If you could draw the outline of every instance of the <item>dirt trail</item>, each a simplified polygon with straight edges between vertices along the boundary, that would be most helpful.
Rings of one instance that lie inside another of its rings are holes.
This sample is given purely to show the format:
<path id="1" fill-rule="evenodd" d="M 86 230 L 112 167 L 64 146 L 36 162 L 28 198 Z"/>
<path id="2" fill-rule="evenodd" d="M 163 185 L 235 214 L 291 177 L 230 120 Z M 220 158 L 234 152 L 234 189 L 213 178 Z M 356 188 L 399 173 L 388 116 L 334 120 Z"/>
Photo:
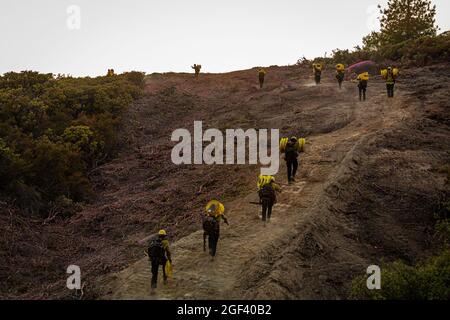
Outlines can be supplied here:
<path id="1" fill-rule="evenodd" d="M 307 134 L 308 145 L 302 157 L 297 182 L 284 188 L 274 209 L 272 222 L 264 227 L 260 221 L 260 207 L 248 203 L 257 199 L 253 189 L 247 187 L 243 195 L 225 202 L 231 226 L 222 225 L 217 258 L 213 262 L 202 249 L 202 231 L 198 230 L 171 243 L 174 267 L 174 277 L 166 287 L 160 281 L 156 295 L 150 295 L 150 270 L 148 260 L 144 257 L 123 270 L 100 280 L 99 285 L 105 292 L 104 298 L 121 299 L 171 299 L 282 298 L 345 298 L 346 285 L 342 281 L 364 271 L 363 267 L 372 262 L 364 252 L 366 246 L 360 240 L 361 229 L 347 215 L 354 212 L 347 206 L 340 210 L 339 204 L 354 204 L 348 195 L 337 202 L 330 202 L 330 195 L 336 193 L 339 199 L 342 179 L 354 176 L 362 162 L 369 157 L 364 151 L 378 138 L 417 116 L 418 99 L 412 100 L 405 86 L 400 85 L 396 98 L 389 101 L 385 96 L 385 86 L 379 81 L 371 81 L 366 102 L 357 101 L 355 83 L 346 83 L 343 90 L 339 91 L 331 77 L 325 79 L 320 87 L 310 86 L 311 80 L 297 75 L 291 68 L 272 71 L 273 79 L 261 93 L 251 85 L 253 73 L 230 74 L 226 82 L 222 77 L 220 84 L 214 83 L 214 75 L 206 76 L 201 85 L 196 86 L 183 78 L 157 79 L 150 80 L 149 89 L 156 92 L 170 88 L 197 95 L 197 102 L 206 106 L 201 115 L 196 114 L 198 121 L 212 113 L 216 118 L 209 116 L 211 127 L 233 114 L 232 123 L 280 128 L 283 133 Z M 285 166 L 282 160 L 277 179 L 285 183 Z M 338 278 L 335 283 L 326 276 L 334 270 Z M 254 169 L 244 174 L 250 180 L 257 176 Z M 248 86 L 250 92 L 240 92 L 242 86 Z M 186 121 L 186 127 L 191 128 L 187 117 L 180 122 Z M 336 216 L 339 211 L 346 211 L 346 215 Z M 317 258 L 322 265 L 314 265 Z"/>

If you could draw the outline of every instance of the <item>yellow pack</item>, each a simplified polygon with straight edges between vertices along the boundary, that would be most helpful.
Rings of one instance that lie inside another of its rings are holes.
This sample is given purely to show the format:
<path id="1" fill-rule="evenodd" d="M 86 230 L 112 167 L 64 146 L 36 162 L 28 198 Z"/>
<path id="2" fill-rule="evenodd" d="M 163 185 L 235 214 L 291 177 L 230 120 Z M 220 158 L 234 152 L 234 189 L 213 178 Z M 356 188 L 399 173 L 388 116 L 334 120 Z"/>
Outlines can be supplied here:
<path id="1" fill-rule="evenodd" d="M 385 80 L 387 77 L 388 71 L 387 69 L 383 69 L 382 71 L 381 69 L 381 75 Z M 397 77 L 399 73 L 399 69 L 397 68 L 393 68 L 392 71 L 393 76 L 396 77 Z"/>
<path id="2" fill-rule="evenodd" d="M 303 152 L 306 141 L 306 139 L 304 138 L 298 138 L 297 140 L 297 144 L 296 144 L 298 152 Z M 280 138 L 279 150 L 280 148 L 280 153 L 281 153 L 285 152 L 287 143 L 288 143 L 289 139 L 290 138 L 282 138 L 281 140 Z"/>
<path id="3" fill-rule="evenodd" d="M 215 206 L 215 210 L 213 214 L 216 217 L 221 215 L 224 213 L 225 209 L 224 205 L 220 202 L 216 200 L 212 200 L 208 202 L 205 208 L 205 212 L 209 213 L 208 212 L 212 206 Z"/>
<path id="4" fill-rule="evenodd" d="M 345 65 L 343 64 L 338 64 L 336 65 L 336 69 L 339 73 L 339 71 L 344 71 L 345 69 Z"/>
<path id="5" fill-rule="evenodd" d="M 172 265 L 169 260 L 167 260 L 165 266 L 164 265 L 165 269 L 165 273 L 168 278 L 172 278 L 173 276 L 173 270 Z"/>
<path id="6" fill-rule="evenodd" d="M 369 74 L 368 72 L 364 72 L 364 73 L 359 74 L 357 78 L 359 80 L 368 81 L 369 79 Z"/>
<path id="7" fill-rule="evenodd" d="M 286 138 L 282 138 L 281 140 L 280 138 L 280 144 L 279 146 L 280 152 L 284 152 L 288 141 L 290 139 Z"/>
<path id="8" fill-rule="evenodd" d="M 299 152 L 304 152 L 304 148 L 306 141 L 306 139 L 304 138 L 299 138 L 297 141 L 297 147 Z"/>
<path id="9" fill-rule="evenodd" d="M 314 62 L 313 67 L 314 72 L 315 70 L 319 70 L 321 71 L 323 67 L 321 63 L 315 63 Z"/>
<path id="10" fill-rule="evenodd" d="M 257 186 L 258 190 L 259 190 L 264 187 L 264 186 L 268 184 L 274 179 L 273 176 L 267 175 L 261 175 L 258 177 Z"/>

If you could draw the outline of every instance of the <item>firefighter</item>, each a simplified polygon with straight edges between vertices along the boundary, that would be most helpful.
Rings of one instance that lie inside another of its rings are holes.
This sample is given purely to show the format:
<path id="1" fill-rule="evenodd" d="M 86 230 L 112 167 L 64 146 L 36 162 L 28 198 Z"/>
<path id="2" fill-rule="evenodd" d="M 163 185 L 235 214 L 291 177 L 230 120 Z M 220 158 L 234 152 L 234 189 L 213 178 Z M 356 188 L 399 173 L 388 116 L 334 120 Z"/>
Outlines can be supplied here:
<path id="1" fill-rule="evenodd" d="M 359 74 L 357 78 L 358 83 L 359 95 L 359 100 L 361 101 L 365 101 L 366 99 L 366 93 L 369 77 L 368 71 L 363 73 Z"/>
<path id="2" fill-rule="evenodd" d="M 262 220 L 266 225 L 266 222 L 270 222 L 271 217 L 272 213 L 272 208 L 274 204 L 276 204 L 277 200 L 276 193 L 282 191 L 279 185 L 275 183 L 275 177 L 271 176 L 265 176 L 266 180 L 264 184 L 260 185 L 260 188 L 258 192 L 260 200 L 262 207 Z"/>
<path id="3" fill-rule="evenodd" d="M 264 87 L 263 86 L 266 73 L 266 71 L 262 68 L 260 68 L 258 73 L 259 81 L 260 88 Z"/>
<path id="4" fill-rule="evenodd" d="M 195 65 L 191 66 L 192 70 L 193 68 L 195 72 L 195 77 L 198 78 L 199 76 L 200 71 L 201 69 L 201 65 L 193 64 Z"/>
<path id="5" fill-rule="evenodd" d="M 167 284 L 166 263 L 169 261 L 172 265 L 172 260 L 170 251 L 169 246 L 169 242 L 167 239 L 167 234 L 165 230 L 161 229 L 158 233 L 151 236 L 148 241 L 148 247 L 147 252 L 149 259 L 151 263 L 151 271 L 152 275 L 151 282 L 151 289 L 153 293 L 155 288 L 156 290 L 159 267 L 162 266 L 163 272 L 163 278 L 164 284 Z"/>

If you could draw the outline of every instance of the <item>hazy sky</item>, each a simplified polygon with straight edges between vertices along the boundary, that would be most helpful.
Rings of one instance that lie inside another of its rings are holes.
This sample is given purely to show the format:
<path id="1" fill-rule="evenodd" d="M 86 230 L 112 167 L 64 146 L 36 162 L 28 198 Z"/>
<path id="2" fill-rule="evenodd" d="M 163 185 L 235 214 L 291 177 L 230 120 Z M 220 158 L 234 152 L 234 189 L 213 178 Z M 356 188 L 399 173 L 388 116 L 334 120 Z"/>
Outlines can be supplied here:
<path id="1" fill-rule="evenodd" d="M 190 64 L 201 63 L 205 72 L 222 72 L 261 66 L 294 64 L 303 54 L 308 58 L 319 56 L 336 48 L 351 48 L 361 43 L 362 37 L 377 27 L 377 3 L 386 4 L 387 0 L 343 0 L 339 1 L 323 0 L 306 1 L 296 0 L 69 0 L 0 0 L 0 74 L 9 71 L 33 70 L 56 73 L 69 73 L 73 75 L 103 75 L 109 67 L 119 71 L 136 70 L 148 72 L 181 71 L 191 72 Z M 437 7 L 437 23 L 443 31 L 450 29 L 450 0 L 434 0 Z"/>

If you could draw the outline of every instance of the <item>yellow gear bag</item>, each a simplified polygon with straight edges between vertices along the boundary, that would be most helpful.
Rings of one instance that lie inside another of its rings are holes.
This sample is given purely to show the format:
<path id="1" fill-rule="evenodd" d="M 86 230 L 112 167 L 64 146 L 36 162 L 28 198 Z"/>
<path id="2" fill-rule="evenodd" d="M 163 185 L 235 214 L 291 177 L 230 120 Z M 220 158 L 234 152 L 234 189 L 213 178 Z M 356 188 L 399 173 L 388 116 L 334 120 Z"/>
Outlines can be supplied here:
<path id="1" fill-rule="evenodd" d="M 165 273 L 168 278 L 172 278 L 173 276 L 173 269 L 172 265 L 169 260 L 167 260 L 165 266 L 164 265 L 165 271 Z"/>
<path id="2" fill-rule="evenodd" d="M 359 74 L 357 78 L 359 80 L 368 81 L 369 79 L 369 74 L 368 72 L 364 72 L 364 73 Z"/>
<path id="3" fill-rule="evenodd" d="M 304 152 L 304 148 L 306 141 L 306 139 L 304 138 L 299 138 L 297 141 L 297 147 L 299 152 Z"/>
<path id="4" fill-rule="evenodd" d="M 273 178 L 273 176 L 267 175 L 261 175 L 258 177 L 257 186 L 258 190 L 262 189 L 263 187 L 271 182 Z"/>
<path id="5" fill-rule="evenodd" d="M 336 66 L 336 70 L 339 71 L 344 71 L 345 69 L 345 68 L 344 64 L 337 64 Z"/>
<path id="6" fill-rule="evenodd" d="M 315 63 L 314 62 L 313 67 L 314 72 L 316 69 L 321 71 L 323 67 L 321 63 Z"/>
<path id="7" fill-rule="evenodd" d="M 383 69 L 382 71 L 381 69 L 381 75 L 385 80 L 387 77 L 388 71 L 387 69 Z M 396 77 L 397 77 L 399 73 L 399 69 L 397 68 L 393 68 L 392 71 L 393 76 Z"/>
<path id="8" fill-rule="evenodd" d="M 304 138 L 298 138 L 297 141 L 297 149 L 299 152 L 303 152 L 306 141 L 306 139 Z M 285 151 L 287 143 L 288 143 L 289 139 L 290 138 L 282 138 L 281 140 L 280 138 L 280 143 L 279 150 L 280 148 L 280 153 L 282 153 Z"/>
<path id="9" fill-rule="evenodd" d="M 279 145 L 280 152 L 284 152 L 288 141 L 290 139 L 286 138 L 282 138 L 281 140 L 280 138 L 280 147 Z"/>
<path id="10" fill-rule="evenodd" d="M 216 217 L 221 215 L 224 213 L 225 209 L 224 205 L 220 202 L 216 200 L 212 200 L 208 202 L 205 208 L 205 212 L 209 213 L 208 212 L 212 205 L 216 206 L 215 207 L 214 216 L 216 216 Z"/>

